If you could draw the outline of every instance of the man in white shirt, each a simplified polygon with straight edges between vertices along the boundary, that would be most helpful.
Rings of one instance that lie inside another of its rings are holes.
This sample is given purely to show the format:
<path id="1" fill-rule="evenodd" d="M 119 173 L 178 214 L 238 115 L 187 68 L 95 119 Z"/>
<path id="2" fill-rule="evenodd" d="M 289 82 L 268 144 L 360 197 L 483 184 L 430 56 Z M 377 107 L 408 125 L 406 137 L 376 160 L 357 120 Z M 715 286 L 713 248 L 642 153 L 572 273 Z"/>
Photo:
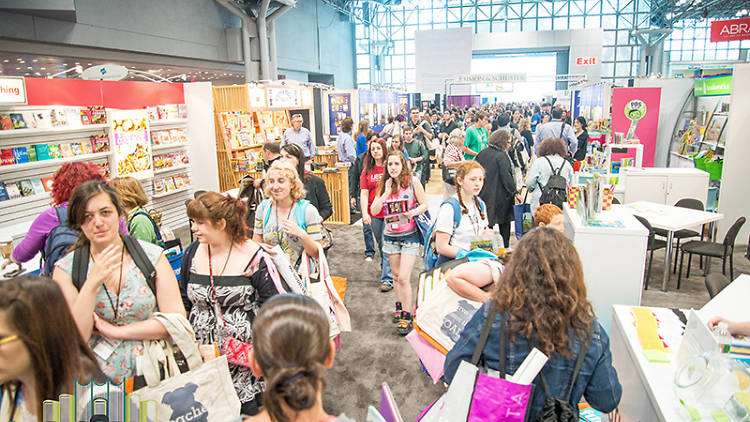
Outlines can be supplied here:
<path id="1" fill-rule="evenodd" d="M 307 160 L 311 159 L 315 154 L 315 145 L 310 131 L 302 126 L 303 122 L 303 118 L 301 114 L 296 114 L 292 116 L 292 127 L 287 129 L 282 136 L 282 146 L 288 143 L 294 143 L 300 146 Z"/>

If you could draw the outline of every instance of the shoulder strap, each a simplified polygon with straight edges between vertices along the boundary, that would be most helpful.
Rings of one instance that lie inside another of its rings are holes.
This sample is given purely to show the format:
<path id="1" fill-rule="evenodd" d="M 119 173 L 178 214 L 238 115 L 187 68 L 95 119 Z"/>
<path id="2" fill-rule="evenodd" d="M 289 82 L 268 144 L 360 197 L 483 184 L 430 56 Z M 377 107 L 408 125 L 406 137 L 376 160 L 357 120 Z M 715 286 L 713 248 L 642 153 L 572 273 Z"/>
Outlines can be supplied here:
<path id="1" fill-rule="evenodd" d="M 60 225 L 67 225 L 67 209 L 66 207 L 56 206 L 55 209 L 56 215 L 58 219 Z"/>
<path id="2" fill-rule="evenodd" d="M 199 241 L 194 241 L 184 251 L 181 264 L 179 284 L 186 287 L 189 282 L 190 276 L 190 267 L 199 245 Z"/>
<path id="3" fill-rule="evenodd" d="M 593 320 L 586 330 L 586 338 L 585 338 L 578 356 L 575 368 L 573 372 L 571 381 L 565 400 L 569 401 L 575 383 L 580 370 L 584 361 L 592 340 L 593 336 L 594 324 Z"/>
<path id="4" fill-rule="evenodd" d="M 549 160 L 549 156 L 544 156 L 545 159 L 548 163 L 554 175 L 556 172 L 556 171 L 550 159 Z"/>
<path id="5" fill-rule="evenodd" d="M 487 301 L 488 310 L 488 314 L 483 325 L 478 342 L 473 353 L 471 362 L 475 367 L 478 363 L 481 355 L 485 346 L 495 315 L 497 311 L 494 305 L 492 300 Z"/>
<path id="6" fill-rule="evenodd" d="M 159 227 L 149 213 L 142 209 L 141 209 L 132 217 L 128 223 L 127 228 L 129 233 L 132 232 L 131 227 L 134 220 L 136 216 L 141 215 L 145 216 L 151 223 L 153 227 L 157 240 L 162 240 L 162 238 Z"/>
<path id="7" fill-rule="evenodd" d="M 460 223 L 461 217 L 462 217 L 461 208 L 459 201 L 455 198 L 452 197 L 447 200 L 443 203 L 448 202 L 453 208 L 454 216 L 453 214 L 454 230 L 457 228 Z"/>
<path id="8" fill-rule="evenodd" d="M 122 236 L 123 242 L 126 249 L 135 263 L 146 279 L 148 285 L 155 296 L 157 292 L 155 284 L 156 274 L 155 268 L 148 258 L 139 242 L 136 239 L 129 236 Z"/>
<path id="9" fill-rule="evenodd" d="M 271 209 L 270 198 L 266 198 L 260 203 L 258 212 L 259 211 L 261 211 L 264 216 L 263 227 L 265 228 L 267 225 L 270 218 L 270 211 Z"/>
<path id="10" fill-rule="evenodd" d="M 563 138 L 564 128 L 565 130 L 566 124 L 563 120 L 561 127 L 561 129 L 559 138 Z"/>
<path id="11" fill-rule="evenodd" d="M 75 249 L 73 259 L 73 265 L 71 273 L 72 281 L 77 290 L 80 290 L 86 279 L 89 261 L 90 250 L 88 242 Z"/>
<path id="12" fill-rule="evenodd" d="M 297 225 L 301 227 L 304 230 L 306 230 L 306 212 L 307 206 L 311 204 L 307 199 L 300 199 L 295 205 L 295 217 Z"/>

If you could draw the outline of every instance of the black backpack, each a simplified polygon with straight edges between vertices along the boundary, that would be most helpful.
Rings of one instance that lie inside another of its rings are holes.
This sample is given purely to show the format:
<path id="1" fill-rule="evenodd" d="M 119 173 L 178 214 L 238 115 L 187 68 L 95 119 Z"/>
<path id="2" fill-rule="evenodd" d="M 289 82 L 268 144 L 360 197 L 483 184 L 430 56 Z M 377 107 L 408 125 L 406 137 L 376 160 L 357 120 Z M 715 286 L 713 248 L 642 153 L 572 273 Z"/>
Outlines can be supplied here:
<path id="1" fill-rule="evenodd" d="M 67 207 L 56 206 L 55 211 L 60 225 L 53 228 L 48 234 L 42 253 L 43 266 L 42 267 L 42 274 L 52 276 L 55 263 L 69 252 L 73 245 L 78 241 L 79 235 L 77 231 L 68 225 L 67 212 Z"/>
<path id="2" fill-rule="evenodd" d="M 570 404 L 570 398 L 572 391 L 586 355 L 588 351 L 593 334 L 593 323 L 587 328 L 587 337 L 583 344 L 577 359 L 570 384 L 565 398 L 555 398 L 551 396 L 549 389 L 543 374 L 540 371 L 540 376 L 546 399 L 543 407 L 537 418 L 537 422 L 577 422 L 579 419 L 579 413 L 577 408 Z"/>
<path id="3" fill-rule="evenodd" d="M 560 167 L 556 170 L 554 168 L 548 156 L 543 157 L 546 159 L 553 172 L 545 186 L 541 188 L 540 205 L 547 204 L 553 204 L 562 209 L 564 203 L 567 199 L 567 181 L 560 173 L 566 162 L 564 160 Z"/>
<path id="4" fill-rule="evenodd" d="M 129 236 L 121 236 L 124 246 L 139 270 L 142 272 L 152 293 L 156 296 L 156 272 L 154 267 L 148 258 L 138 240 Z M 88 243 L 75 249 L 73 260 L 72 274 L 71 275 L 73 284 L 79 291 L 86 279 L 89 265 L 90 249 Z"/>

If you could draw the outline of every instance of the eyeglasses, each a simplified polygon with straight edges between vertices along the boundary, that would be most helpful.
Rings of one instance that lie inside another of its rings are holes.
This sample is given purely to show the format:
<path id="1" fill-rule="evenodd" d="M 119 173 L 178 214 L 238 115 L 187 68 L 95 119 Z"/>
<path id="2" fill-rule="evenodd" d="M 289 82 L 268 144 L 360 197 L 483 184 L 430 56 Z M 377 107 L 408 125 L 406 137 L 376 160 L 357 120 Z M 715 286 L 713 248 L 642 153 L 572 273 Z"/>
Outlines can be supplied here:
<path id="1" fill-rule="evenodd" d="M 0 346 L 4 345 L 4 344 L 12 342 L 19 339 L 18 335 L 12 335 L 1 338 L 0 339 Z"/>

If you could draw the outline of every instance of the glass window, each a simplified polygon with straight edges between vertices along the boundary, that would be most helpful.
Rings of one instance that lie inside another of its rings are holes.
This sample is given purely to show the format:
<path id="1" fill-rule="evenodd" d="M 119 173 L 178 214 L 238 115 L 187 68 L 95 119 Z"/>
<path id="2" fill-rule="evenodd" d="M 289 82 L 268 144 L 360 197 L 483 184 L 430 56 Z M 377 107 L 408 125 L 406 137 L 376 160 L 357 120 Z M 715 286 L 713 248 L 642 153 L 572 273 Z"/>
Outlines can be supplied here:
<path id="1" fill-rule="evenodd" d="M 539 18 L 538 21 L 538 28 L 536 28 L 540 31 L 548 30 L 552 30 L 552 19 L 550 18 Z"/>
<path id="2" fill-rule="evenodd" d="M 490 21 L 480 21 L 482 22 L 477 22 L 476 34 L 477 33 L 490 33 L 491 31 Z"/>
<path id="3" fill-rule="evenodd" d="M 616 51 L 615 47 L 603 47 L 602 50 L 602 61 L 614 61 L 615 59 L 615 51 Z"/>
<path id="4" fill-rule="evenodd" d="M 615 45 L 616 43 L 616 31 L 610 31 L 604 30 L 603 33 L 603 45 Z"/>
<path id="5" fill-rule="evenodd" d="M 537 9 L 539 18 L 540 17 L 550 17 L 551 15 L 551 6 L 547 5 L 550 3 L 539 3 Z"/>
<path id="6" fill-rule="evenodd" d="M 581 16 L 571 16 L 570 19 L 569 28 L 572 29 L 583 29 L 584 27 L 584 18 Z"/>
<path id="7" fill-rule="evenodd" d="M 369 83 L 370 72 L 369 69 L 363 69 L 361 70 L 357 70 L 357 82 L 360 83 Z"/>
<path id="8" fill-rule="evenodd" d="M 602 62 L 602 76 L 605 77 L 614 77 L 614 63 L 612 62 Z"/>
<path id="9" fill-rule="evenodd" d="M 601 16 L 599 15 L 589 15 L 585 16 L 585 24 L 586 28 L 597 28 L 601 27 Z"/>
<path id="10" fill-rule="evenodd" d="M 513 19 L 507 21 L 507 32 L 520 32 L 521 30 L 521 20 Z M 496 31 L 502 31 L 502 23 L 493 23 L 493 31 L 494 29 L 499 27 L 500 28 Z"/>
<path id="11" fill-rule="evenodd" d="M 361 54 L 357 56 L 357 68 L 369 68 L 370 64 L 369 55 L 363 54 L 365 55 Z"/>
<path id="12" fill-rule="evenodd" d="M 416 67 L 415 60 L 415 55 L 409 55 L 405 56 L 406 60 L 405 61 L 405 65 L 407 69 Z"/>
<path id="13" fill-rule="evenodd" d="M 394 54 L 404 54 L 405 50 L 405 41 L 395 41 L 394 44 Z"/>
<path id="14" fill-rule="evenodd" d="M 628 77 L 631 75 L 630 70 L 631 63 L 629 62 L 623 63 L 617 62 L 615 66 L 615 76 L 618 77 Z"/>
<path id="15" fill-rule="evenodd" d="M 619 62 L 622 61 L 630 61 L 632 52 L 631 47 L 617 47 L 615 58 L 615 60 Z"/>
<path id="16" fill-rule="evenodd" d="M 553 18 L 553 29 L 556 30 L 567 30 L 568 28 L 568 18 L 566 17 L 557 17 Z"/>

